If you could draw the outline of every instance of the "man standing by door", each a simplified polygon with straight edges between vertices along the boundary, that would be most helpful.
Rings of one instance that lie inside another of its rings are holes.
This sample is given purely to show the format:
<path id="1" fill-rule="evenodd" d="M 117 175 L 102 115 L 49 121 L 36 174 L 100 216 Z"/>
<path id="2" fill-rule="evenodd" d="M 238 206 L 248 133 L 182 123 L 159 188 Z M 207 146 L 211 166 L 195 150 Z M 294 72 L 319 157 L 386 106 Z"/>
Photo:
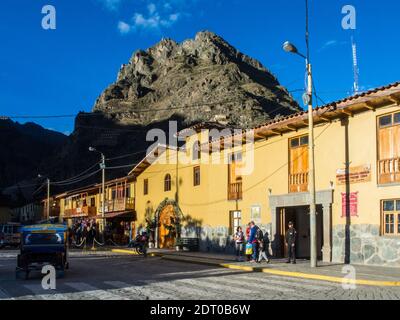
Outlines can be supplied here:
<path id="1" fill-rule="evenodd" d="M 294 227 L 293 222 L 290 221 L 288 225 L 290 227 L 289 228 L 286 233 L 286 242 L 288 250 L 288 258 L 287 263 L 293 262 L 292 263 L 292 264 L 296 264 L 296 244 L 297 232 Z"/>

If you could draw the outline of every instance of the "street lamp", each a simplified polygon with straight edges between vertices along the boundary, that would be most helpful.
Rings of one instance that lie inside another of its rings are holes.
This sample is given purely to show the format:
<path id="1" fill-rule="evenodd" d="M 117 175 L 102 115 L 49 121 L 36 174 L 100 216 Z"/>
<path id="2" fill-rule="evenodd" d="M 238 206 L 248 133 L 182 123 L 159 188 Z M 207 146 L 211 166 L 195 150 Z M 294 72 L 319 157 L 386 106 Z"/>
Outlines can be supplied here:
<path id="1" fill-rule="evenodd" d="M 104 241 L 104 227 L 105 207 L 105 171 L 106 167 L 105 162 L 105 158 L 104 154 L 93 147 L 89 147 L 88 151 L 92 152 L 96 152 L 101 154 L 101 160 L 100 167 L 102 171 L 102 193 L 101 198 L 102 206 L 101 213 L 102 218 L 100 223 L 99 226 L 100 232 L 102 235 Z"/>
<path id="2" fill-rule="evenodd" d="M 312 87 L 313 82 L 312 77 L 312 67 L 309 59 L 308 38 L 308 30 L 307 32 L 307 55 L 304 55 L 299 52 L 295 45 L 287 41 L 283 44 L 283 50 L 290 53 L 296 54 L 305 59 L 307 72 L 307 93 L 303 97 L 304 102 L 308 107 L 308 121 L 309 143 L 309 183 L 310 205 L 310 259 L 311 267 L 317 267 L 317 249 L 316 206 L 315 176 L 314 149 L 314 126 L 313 122 Z"/>

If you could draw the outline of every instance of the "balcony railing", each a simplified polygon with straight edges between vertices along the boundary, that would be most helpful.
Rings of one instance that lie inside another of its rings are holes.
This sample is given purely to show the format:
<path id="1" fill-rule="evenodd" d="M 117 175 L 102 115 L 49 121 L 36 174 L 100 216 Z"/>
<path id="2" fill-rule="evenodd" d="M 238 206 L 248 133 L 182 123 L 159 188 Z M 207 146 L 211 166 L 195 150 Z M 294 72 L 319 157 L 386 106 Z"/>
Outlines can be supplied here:
<path id="1" fill-rule="evenodd" d="M 81 206 L 83 207 L 79 207 L 71 209 L 66 209 L 64 215 L 66 217 L 80 217 L 95 216 L 97 213 L 96 207 L 88 206 Z"/>
<path id="2" fill-rule="evenodd" d="M 135 209 L 135 199 L 133 198 L 122 198 L 118 199 L 106 200 L 105 205 L 105 213 L 122 211 Z"/>
<path id="3" fill-rule="evenodd" d="M 240 182 L 238 183 L 232 183 L 228 185 L 228 200 L 240 200 L 243 198 L 242 191 L 242 183 Z"/>
<path id="4" fill-rule="evenodd" d="M 292 193 L 300 192 L 304 192 L 308 191 L 308 172 L 302 172 L 304 173 L 289 174 L 289 192 Z"/>
<path id="5" fill-rule="evenodd" d="M 379 184 L 384 184 L 400 182 L 400 158 L 393 158 L 391 159 L 378 160 L 379 179 Z"/>

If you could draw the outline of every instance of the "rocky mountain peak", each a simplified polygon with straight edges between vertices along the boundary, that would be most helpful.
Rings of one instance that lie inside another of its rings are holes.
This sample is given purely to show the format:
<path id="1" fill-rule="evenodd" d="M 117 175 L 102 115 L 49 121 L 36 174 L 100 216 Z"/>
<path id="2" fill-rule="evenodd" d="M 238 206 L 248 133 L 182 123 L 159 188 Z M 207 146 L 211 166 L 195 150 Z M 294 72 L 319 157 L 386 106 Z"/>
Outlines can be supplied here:
<path id="1" fill-rule="evenodd" d="M 287 91 L 282 87 L 274 76 L 256 60 L 240 52 L 219 36 L 209 31 L 201 31 L 192 39 L 179 43 L 171 39 L 164 39 L 149 49 L 136 51 L 127 64 L 122 65 L 115 83 L 109 86 L 101 95 L 96 102 L 93 110 L 102 112 L 122 124 L 138 124 L 143 125 L 168 119 L 173 115 L 183 116 L 188 125 L 198 122 L 209 121 L 216 121 L 227 125 L 245 127 L 256 125 L 278 115 L 291 113 L 300 110 Z"/>

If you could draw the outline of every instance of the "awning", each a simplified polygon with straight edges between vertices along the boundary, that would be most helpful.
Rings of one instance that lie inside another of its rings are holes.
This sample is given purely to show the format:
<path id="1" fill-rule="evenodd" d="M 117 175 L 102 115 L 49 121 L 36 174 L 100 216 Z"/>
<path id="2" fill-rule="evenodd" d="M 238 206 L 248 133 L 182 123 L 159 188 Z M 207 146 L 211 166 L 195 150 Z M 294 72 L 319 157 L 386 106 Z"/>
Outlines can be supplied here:
<path id="1" fill-rule="evenodd" d="M 119 218 L 130 218 L 135 219 L 136 217 L 136 212 L 131 210 L 132 211 L 126 211 L 112 212 L 106 213 L 104 214 L 104 219 Z M 99 215 L 94 218 L 98 219 L 102 219 L 103 217 L 100 215 Z"/>

